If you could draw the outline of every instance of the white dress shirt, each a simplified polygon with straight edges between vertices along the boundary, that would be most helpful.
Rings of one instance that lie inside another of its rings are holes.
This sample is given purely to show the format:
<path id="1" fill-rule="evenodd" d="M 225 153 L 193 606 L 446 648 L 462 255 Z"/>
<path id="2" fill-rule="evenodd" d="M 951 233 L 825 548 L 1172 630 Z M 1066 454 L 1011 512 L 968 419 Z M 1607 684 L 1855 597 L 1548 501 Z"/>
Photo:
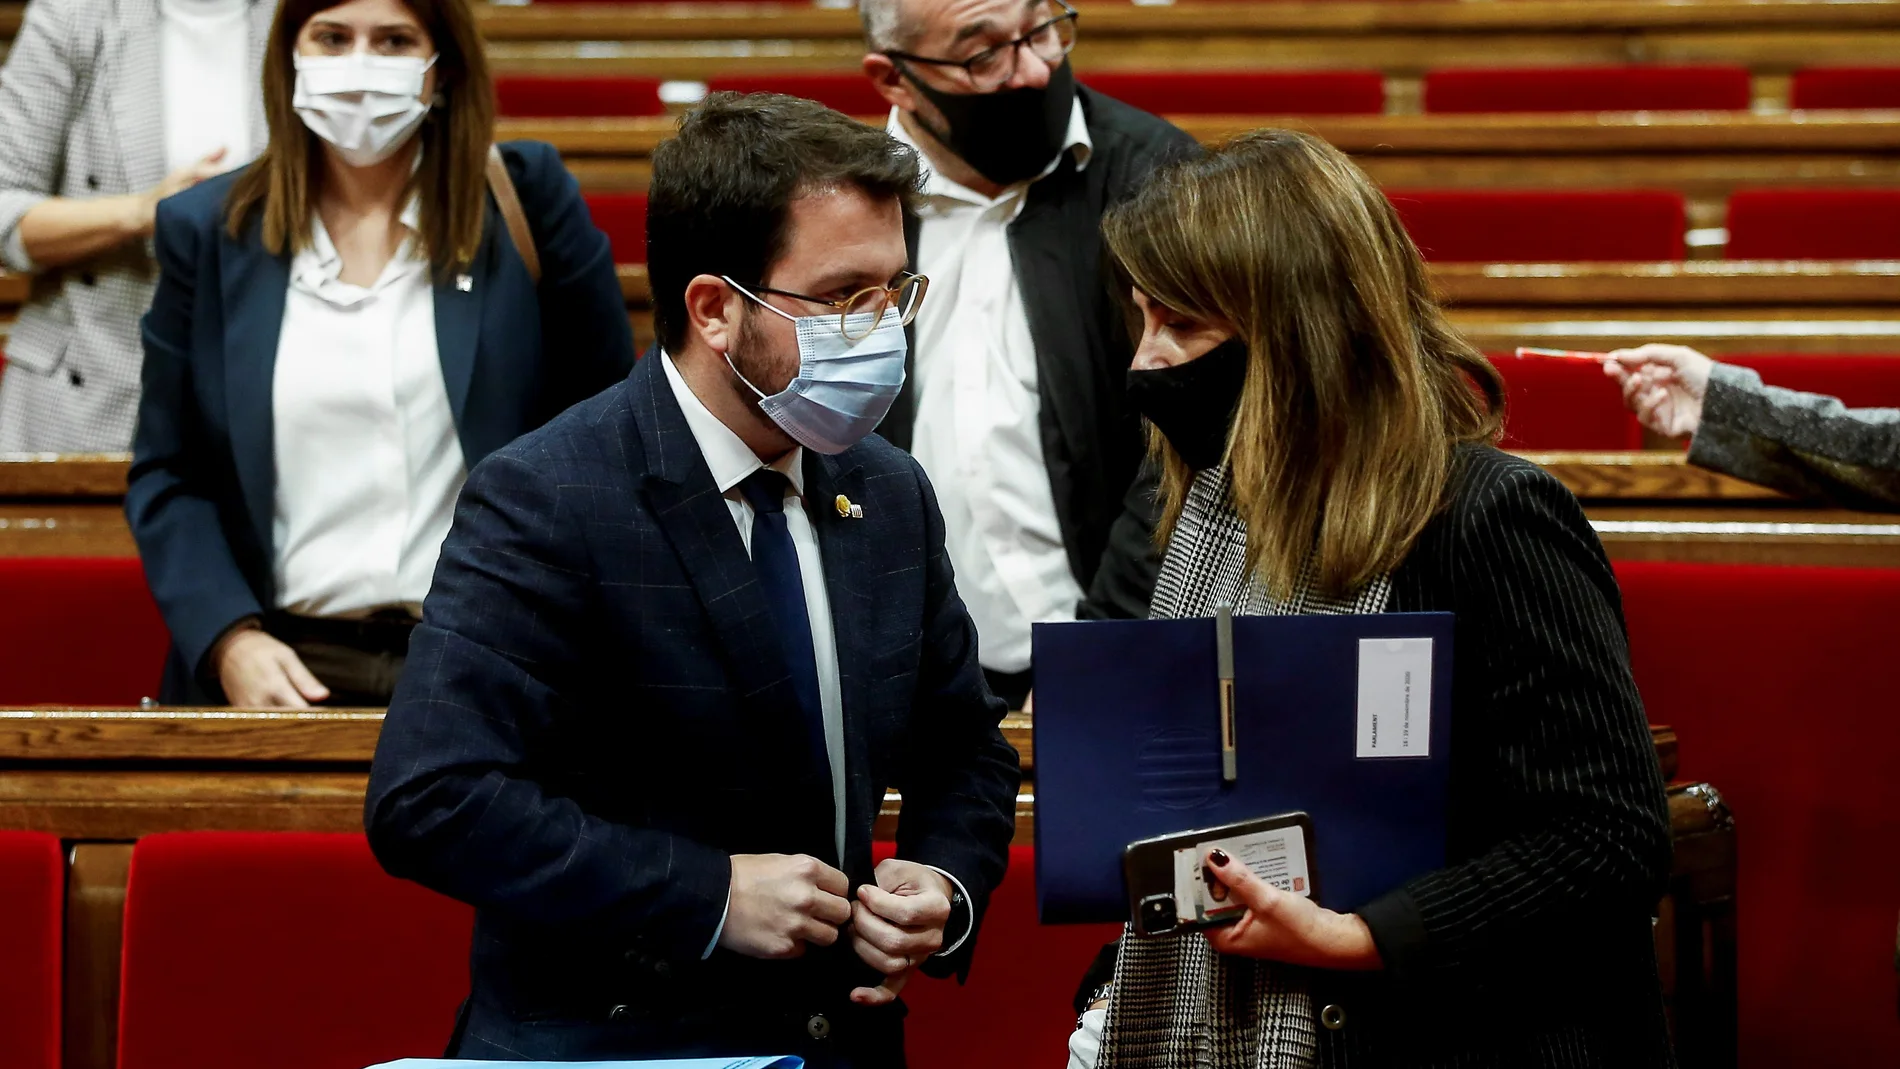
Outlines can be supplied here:
<path id="1" fill-rule="evenodd" d="M 313 219 L 312 245 L 293 257 L 273 379 L 275 488 L 273 526 L 276 607 L 309 616 L 350 616 L 389 606 L 421 607 L 467 471 L 440 366 L 429 263 L 416 255 L 417 207 L 413 199 L 400 218 L 411 234 L 368 289 L 341 281 L 342 261 L 320 219 Z"/>
<path id="2" fill-rule="evenodd" d="M 846 827 L 844 723 L 837 651 L 819 543 L 804 503 L 803 446 L 797 446 L 769 466 L 788 478 L 787 501 L 784 513 L 798 563 L 811 634 L 826 748 L 831 777 L 836 857 L 843 858 Z M 744 479 L 767 465 L 728 427 L 703 404 L 680 375 L 670 355 L 662 352 L 663 371 L 750 556 L 755 512 L 739 488 Z M 724 928 L 724 916 L 705 952 L 709 956 Z M 952 874 L 939 870 L 963 893 L 963 886 Z M 941 953 L 950 953 L 962 939 Z"/>
<path id="3" fill-rule="evenodd" d="M 926 165 L 916 270 L 930 279 L 930 292 L 915 321 L 913 454 L 933 482 L 946 523 L 946 547 L 957 575 L 958 589 L 977 628 L 980 664 L 996 672 L 1020 672 L 1030 667 L 1032 623 L 1072 620 L 1083 593 L 1065 550 L 1042 447 L 1037 355 L 1008 240 L 1008 227 L 1022 211 L 1030 185 L 1056 170 L 1060 156 L 1040 176 L 1013 184 L 991 199 L 935 172 Z M 1078 168 L 1086 166 L 1092 146 L 1079 100 L 1073 106 L 1065 151 L 1074 153 Z M 886 127 L 895 138 L 917 148 L 894 109 Z"/>
<path id="4" fill-rule="evenodd" d="M 227 150 L 219 167 L 225 171 L 248 163 L 252 158 L 250 107 L 259 90 L 250 67 L 250 0 L 159 0 L 160 61 L 166 165 L 167 172 L 195 163 L 219 148 Z"/>

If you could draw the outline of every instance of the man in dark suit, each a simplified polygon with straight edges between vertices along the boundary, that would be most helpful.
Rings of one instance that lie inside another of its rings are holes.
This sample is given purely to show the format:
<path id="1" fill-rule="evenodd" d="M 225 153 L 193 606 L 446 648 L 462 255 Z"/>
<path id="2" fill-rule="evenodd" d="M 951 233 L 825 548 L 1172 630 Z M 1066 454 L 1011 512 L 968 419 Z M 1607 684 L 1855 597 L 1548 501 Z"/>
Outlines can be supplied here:
<path id="1" fill-rule="evenodd" d="M 1190 137 L 1165 121 L 1076 84 L 1067 57 L 1076 39 L 1076 13 L 1057 0 L 859 0 L 868 49 L 863 68 L 893 109 L 886 129 L 921 153 L 927 170 L 919 211 L 907 234 L 911 268 L 932 278 L 932 299 L 913 326 L 913 375 L 879 432 L 917 456 L 939 491 L 959 584 L 981 636 L 980 658 L 997 693 L 1015 706 L 1030 690 L 1030 636 L 1036 621 L 1146 616 L 1158 561 L 1152 547 L 1154 477 L 1142 472 L 1145 447 L 1139 416 L 1125 402 L 1124 379 L 1132 354 L 1127 326 L 1105 269 L 1099 225 L 1106 209 L 1127 196 L 1158 163 L 1198 150 Z"/>
<path id="2" fill-rule="evenodd" d="M 498 452 L 471 473 L 375 757 L 365 815 L 372 845 L 387 869 L 477 906 L 470 995 L 451 1055 L 559 1060 L 795 1053 L 817 1066 L 902 1065 L 901 989 L 910 973 L 963 974 L 986 900 L 1005 870 L 1020 770 L 976 660 L 976 634 L 956 592 L 932 488 L 912 458 L 869 433 L 902 380 L 903 326 L 924 288 L 906 272 L 901 210 L 918 185 L 915 157 L 888 136 L 805 100 L 715 94 L 654 154 L 648 257 L 663 353 L 643 358 L 629 379 Z M 872 868 L 871 833 L 887 785 L 903 793 L 896 857 Z"/>

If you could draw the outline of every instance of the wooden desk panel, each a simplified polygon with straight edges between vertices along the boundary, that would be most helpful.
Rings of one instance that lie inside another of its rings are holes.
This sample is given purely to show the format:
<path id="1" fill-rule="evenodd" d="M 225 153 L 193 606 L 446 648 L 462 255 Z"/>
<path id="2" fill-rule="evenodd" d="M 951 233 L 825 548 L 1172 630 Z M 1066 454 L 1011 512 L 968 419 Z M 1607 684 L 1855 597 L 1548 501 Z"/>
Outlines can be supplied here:
<path id="1" fill-rule="evenodd" d="M 0 710 L 0 827 L 48 831 L 69 839 L 129 839 L 168 830 L 259 830 L 360 831 L 367 768 L 382 720 L 381 710 L 340 710 L 298 714 L 232 709 L 89 710 L 50 708 Z M 1004 734 L 1019 751 L 1026 779 L 1017 794 L 1017 843 L 1033 842 L 1034 766 L 1030 717 L 1012 713 L 1003 723 Z M 1667 778 L 1675 775 L 1676 739 L 1672 728 L 1652 727 L 1652 741 Z M 878 820 L 878 837 L 890 839 L 902 796 L 888 791 Z"/>
<path id="2" fill-rule="evenodd" d="M 131 455 L 122 453 L 102 454 L 0 453 L 0 500 L 30 498 L 123 498 Z"/>
<path id="3" fill-rule="evenodd" d="M 1641 451 L 1637 452 L 1523 452 L 1518 454 L 1547 469 L 1578 497 L 1587 501 L 1740 501 L 1787 500 L 1776 491 L 1686 463 L 1686 455 L 1680 451 Z"/>
<path id="4" fill-rule="evenodd" d="M 120 504 L 63 505 L 0 503 L 0 557 L 128 557 L 138 555 Z"/>
<path id="5" fill-rule="evenodd" d="M 1432 155 L 1522 156 L 1594 156 L 1612 152 L 1670 156 L 1740 153 L 1856 153 L 1893 154 L 1900 151 L 1900 110 L 1763 115 L 1714 112 L 1599 113 L 1293 117 L 1258 115 L 1173 117 L 1177 125 L 1203 142 L 1215 142 L 1265 125 L 1300 129 L 1319 135 L 1351 154 L 1373 157 Z M 673 117 L 505 119 L 498 123 L 498 137 L 543 140 L 556 145 L 566 157 L 645 158 L 677 125 Z M 880 116 L 859 116 L 861 120 L 882 122 Z"/>
<path id="6" fill-rule="evenodd" d="M 1425 67 L 1492 66 L 1508 55 L 1513 63 L 1567 65 L 1633 62 L 1731 62 L 1776 74 L 1815 63 L 1879 62 L 1900 46 L 1900 20 L 1894 3 L 1648 3 L 1625 0 L 1524 0 L 1512 3 L 1189 3 L 1158 7 L 1084 3 L 1082 29 L 1074 59 L 1080 70 L 1233 68 L 1250 69 L 1380 68 L 1396 74 L 1417 73 Z M 621 72 L 685 79 L 738 70 L 856 69 L 863 51 L 855 12 L 773 4 L 484 7 L 480 13 L 492 63 L 502 71 Z"/>
<path id="7" fill-rule="evenodd" d="M 1107 40 L 1256 35 L 1282 37 L 1403 32 L 1444 33 L 1730 31 L 1820 28 L 1839 31 L 1900 28 L 1900 5 L 1890 1 L 1847 4 L 1797 0 L 1757 3 L 1720 0 L 1667 4 L 1634 0 L 1517 0 L 1511 4 L 1386 2 L 1198 2 L 1145 6 L 1082 0 L 1083 40 Z M 534 7 L 477 5 L 484 36 L 491 42 L 516 41 L 859 39 L 860 29 L 855 10 L 816 8 L 808 4 L 764 2 L 648 5 L 603 3 Z"/>

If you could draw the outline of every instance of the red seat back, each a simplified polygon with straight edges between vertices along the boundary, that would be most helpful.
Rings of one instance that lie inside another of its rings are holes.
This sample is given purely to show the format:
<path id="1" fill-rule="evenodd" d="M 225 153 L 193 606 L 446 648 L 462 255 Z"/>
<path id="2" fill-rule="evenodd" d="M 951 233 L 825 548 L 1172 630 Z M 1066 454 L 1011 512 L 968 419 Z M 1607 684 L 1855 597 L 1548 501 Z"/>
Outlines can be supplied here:
<path id="1" fill-rule="evenodd" d="M 0 558 L 0 624 L 0 704 L 134 705 L 157 693 L 170 638 L 148 589 L 137 558 L 18 558 Z"/>
<path id="2" fill-rule="evenodd" d="M 646 233 L 647 195 L 643 193 L 588 193 L 584 197 L 594 222 L 609 238 L 615 262 L 619 264 L 646 263 Z"/>
<path id="3" fill-rule="evenodd" d="M 910 1009 L 906 1024 L 906 1048 L 911 1069 L 959 1069 L 966 1066 L 1002 1066 L 1063 1065 L 1076 1018 L 1070 1002 L 1083 974 L 1102 946 L 1120 936 L 1120 925 L 1044 926 L 1037 922 L 1033 847 L 1013 846 L 1008 873 L 990 901 L 966 986 L 915 975 L 902 994 Z M 878 843 L 876 857 L 890 856 L 891 843 Z"/>
<path id="4" fill-rule="evenodd" d="M 1836 397 L 1851 408 L 1872 407 L 1900 408 L 1900 354 L 1844 354 L 1768 353 L 1724 355 L 1722 361 L 1755 369 L 1768 385 Z"/>
<path id="5" fill-rule="evenodd" d="M 450 1036 L 457 1006 L 467 994 L 472 909 L 382 872 L 361 835 L 205 832 L 152 835 L 137 843 L 131 861 L 125 916 L 118 1069 L 242 1069 L 354 1069 L 402 1057 L 439 1057 Z"/>
<path id="6" fill-rule="evenodd" d="M 1680 739 L 1680 777 L 1714 784 L 1733 810 L 1740 839 L 1738 913 L 1740 1039 L 1746 1065 L 1861 1066 L 1900 1064 L 1900 1027 L 1895 1020 L 1893 939 L 1900 896 L 1900 777 L 1893 772 L 1900 734 L 1893 670 L 1900 570 L 1618 562 L 1635 673 L 1651 722 L 1673 725 Z"/>
<path id="7" fill-rule="evenodd" d="M 61 1063 L 61 943 L 65 873 L 59 840 L 51 834 L 0 831 L 0 1056 L 8 1069 L 58 1069 Z"/>
<path id="8" fill-rule="evenodd" d="M 1811 68 L 1795 72 L 1791 83 L 1790 106 L 1797 109 L 1900 109 L 1900 67 L 1856 67 L 1852 68 Z"/>
<path id="9" fill-rule="evenodd" d="M 1793 189 L 1738 190 L 1728 198 L 1728 259 L 1859 259 L 1900 257 L 1900 189 Z"/>
<path id="10" fill-rule="evenodd" d="M 566 77 L 535 75 L 502 75 L 494 79 L 498 116 L 521 118 L 584 118 L 658 116 L 665 114 L 665 107 L 659 96 L 660 79 L 628 76 L 596 77 Z"/>
<path id="11" fill-rule="evenodd" d="M 1641 426 L 1623 404 L 1619 387 L 1605 375 L 1599 362 L 1556 357 L 1491 354 L 1491 358 L 1504 376 L 1507 388 L 1506 433 L 1501 445 L 1507 449 L 1609 451 L 1639 449 L 1643 443 Z"/>
<path id="12" fill-rule="evenodd" d="M 1173 72 L 1104 72 L 1085 74 L 1081 80 L 1092 89 L 1149 112 L 1164 115 L 1293 115 L 1382 114 L 1385 98 L 1383 74 L 1373 71 L 1305 72 L 1217 71 Z"/>
<path id="13" fill-rule="evenodd" d="M 1674 260 L 1683 257 L 1686 211 L 1681 194 L 1661 191 L 1445 191 L 1388 191 L 1389 198 L 1426 259 L 1444 262 L 1552 262 Z"/>
<path id="14" fill-rule="evenodd" d="M 729 91 L 743 93 L 771 92 L 808 98 L 847 115 L 869 117 L 887 116 L 892 106 L 880 96 L 875 87 L 864 74 L 856 72 L 823 73 L 805 72 L 771 73 L 720 76 L 707 79 L 708 92 Z"/>
<path id="15" fill-rule="evenodd" d="M 1751 104 L 1751 75 L 1741 66 L 1605 66 L 1601 67 L 1545 67 L 1432 71 L 1423 81 L 1423 109 L 1429 113 L 1679 110 L 1747 110 Z"/>

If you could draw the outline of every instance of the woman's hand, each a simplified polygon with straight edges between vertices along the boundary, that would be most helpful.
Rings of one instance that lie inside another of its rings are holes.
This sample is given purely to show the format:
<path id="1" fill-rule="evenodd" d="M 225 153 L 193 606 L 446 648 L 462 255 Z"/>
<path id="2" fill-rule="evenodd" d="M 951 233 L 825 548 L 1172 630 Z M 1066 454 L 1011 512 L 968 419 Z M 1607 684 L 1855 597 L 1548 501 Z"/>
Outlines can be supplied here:
<path id="1" fill-rule="evenodd" d="M 1235 924 L 1208 932 L 1209 943 L 1220 953 L 1284 962 L 1288 964 L 1340 970 L 1377 970 L 1383 964 L 1368 927 L 1356 914 L 1341 914 L 1319 907 L 1308 898 L 1280 890 L 1257 877 L 1246 865 L 1234 861 L 1224 850 L 1213 849 L 1205 860 L 1208 869 L 1248 911 Z"/>
<path id="2" fill-rule="evenodd" d="M 1630 349 L 1619 349 L 1608 354 L 1604 372 L 1622 387 L 1624 403 L 1636 414 L 1640 423 L 1654 432 L 1671 438 L 1693 435 L 1699 427 L 1702 407 L 1714 360 L 1686 346 L 1653 343 Z"/>
<path id="3" fill-rule="evenodd" d="M 187 164 L 167 174 L 157 186 L 138 195 L 137 229 L 140 236 L 149 236 L 154 229 L 156 208 L 159 201 L 181 192 L 222 173 L 227 169 L 223 163 L 228 149 L 220 147 L 194 163 Z"/>
<path id="4" fill-rule="evenodd" d="M 21 217 L 18 229 L 23 248 L 37 270 L 48 270 L 81 262 L 153 233 L 157 202 L 222 172 L 225 150 L 221 148 L 197 162 L 175 170 L 152 189 L 132 194 L 77 198 L 54 197 L 41 201 Z"/>
<path id="5" fill-rule="evenodd" d="M 329 691 L 307 668 L 290 647 L 262 630 L 238 628 L 222 640 L 214 655 L 220 681 L 230 705 L 242 708 L 306 708 L 329 697 Z"/>

